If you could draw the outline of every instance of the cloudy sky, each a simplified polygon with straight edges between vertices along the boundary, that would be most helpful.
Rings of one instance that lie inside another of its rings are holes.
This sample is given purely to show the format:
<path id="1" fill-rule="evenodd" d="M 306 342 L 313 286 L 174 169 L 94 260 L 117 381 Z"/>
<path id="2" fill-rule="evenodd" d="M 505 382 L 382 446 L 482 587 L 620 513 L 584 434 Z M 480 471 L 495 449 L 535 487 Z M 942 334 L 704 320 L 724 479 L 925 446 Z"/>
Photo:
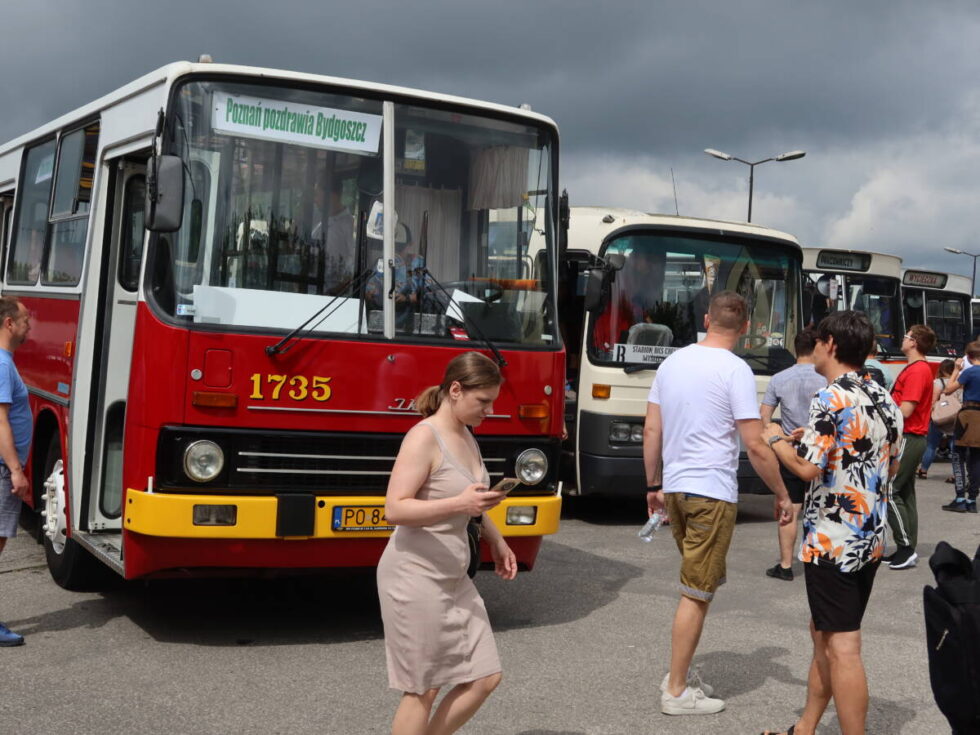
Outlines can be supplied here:
<path id="1" fill-rule="evenodd" d="M 909 267 L 929 267 L 970 274 L 972 259 L 943 252 L 949 246 L 980 254 L 980 4 L 973 2 L 745 0 L 722 1 L 446 0 L 334 1 L 175 0 L 153 3 L 124 0 L 1 0 L 0 15 L 0 141 L 8 140 L 170 61 L 211 53 L 216 61 L 275 67 L 404 85 L 512 104 L 526 103 L 557 120 L 562 132 L 562 181 L 573 203 L 624 206 L 657 212 L 674 212 L 673 174 L 680 214 L 745 220 L 749 167 L 705 156 L 708 146 L 750 161 L 796 149 L 807 150 L 805 159 L 756 167 L 753 220 L 796 234 L 804 245 L 876 250 L 901 255 Z"/>

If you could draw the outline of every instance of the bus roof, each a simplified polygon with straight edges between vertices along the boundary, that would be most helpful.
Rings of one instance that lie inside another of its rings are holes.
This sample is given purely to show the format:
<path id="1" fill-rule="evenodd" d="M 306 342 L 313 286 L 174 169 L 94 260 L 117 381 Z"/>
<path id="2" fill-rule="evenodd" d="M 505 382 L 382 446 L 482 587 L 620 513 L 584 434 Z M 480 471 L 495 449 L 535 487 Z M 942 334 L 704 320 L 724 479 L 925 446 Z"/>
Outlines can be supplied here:
<path id="1" fill-rule="evenodd" d="M 55 132 L 76 121 L 92 117 L 101 110 L 136 95 L 145 90 L 161 84 L 170 85 L 180 77 L 192 74 L 229 75 L 339 86 L 385 95 L 413 98 L 420 100 L 471 107 L 476 110 L 500 113 L 520 117 L 558 129 L 556 123 L 550 118 L 527 109 L 410 88 L 301 72 L 229 64 L 201 63 L 178 61 L 161 67 L 93 101 L 0 146 L 0 155 L 10 150 Z"/>
<path id="2" fill-rule="evenodd" d="M 568 240 L 568 248 L 588 251 L 596 253 L 607 236 L 620 228 L 630 226 L 645 226 L 697 230 L 726 235 L 743 235 L 782 240 L 799 249 L 799 244 L 795 236 L 760 225 L 684 216 L 661 214 L 651 214 L 625 208 L 590 206 L 571 206 Z"/>
<path id="3" fill-rule="evenodd" d="M 803 247 L 803 267 L 805 271 L 864 273 L 871 275 L 901 278 L 902 272 L 902 259 L 895 255 L 866 251 L 824 248 Z"/>
<path id="4" fill-rule="evenodd" d="M 904 287 L 946 291 L 972 296 L 972 279 L 962 275 L 916 269 L 902 269 L 902 283 Z"/>

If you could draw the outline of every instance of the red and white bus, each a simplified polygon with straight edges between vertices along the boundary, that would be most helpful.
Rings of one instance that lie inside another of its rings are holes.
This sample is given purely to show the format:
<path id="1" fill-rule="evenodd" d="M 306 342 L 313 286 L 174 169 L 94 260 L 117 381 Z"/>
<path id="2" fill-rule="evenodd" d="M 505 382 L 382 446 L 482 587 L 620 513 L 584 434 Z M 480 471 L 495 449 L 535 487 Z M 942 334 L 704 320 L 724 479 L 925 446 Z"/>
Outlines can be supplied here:
<path id="1" fill-rule="evenodd" d="M 525 569 L 533 566 L 543 536 L 557 531 L 560 507 L 556 466 L 561 432 L 565 357 L 556 320 L 557 127 L 550 119 L 526 109 L 325 76 L 217 64 L 180 62 L 163 67 L 0 148 L 0 210 L 4 249 L 3 290 L 22 299 L 32 313 L 35 327 L 15 358 L 30 392 L 36 428 L 30 473 L 48 564 L 56 582 L 70 588 L 82 584 L 101 562 L 127 578 L 208 571 L 369 566 L 376 563 L 390 530 L 383 516 L 383 495 L 401 437 L 418 418 L 412 400 L 422 388 L 438 382 L 449 358 L 473 348 L 499 359 L 505 380 L 498 402 L 477 433 L 492 479 L 515 475 L 526 482 L 492 513 Z M 490 260 L 490 222 L 498 231 L 512 223 L 516 243 L 530 230 L 544 246 L 530 273 L 519 250 L 512 264 Z"/>
<path id="2" fill-rule="evenodd" d="M 901 295 L 902 261 L 898 256 L 873 252 L 811 248 L 803 248 L 804 268 L 803 308 L 804 324 L 816 324 L 831 311 L 850 309 L 865 312 L 875 327 L 880 362 L 891 365 L 905 364 L 901 346 L 904 330 Z"/>
<path id="3" fill-rule="evenodd" d="M 972 337 L 971 316 L 971 279 L 960 275 L 929 271 L 907 269 L 903 271 L 902 284 L 903 309 L 906 328 L 916 324 L 925 324 L 935 331 L 937 338 L 936 346 L 926 358 L 931 362 L 940 362 L 944 359 L 963 356 L 966 345 Z"/>

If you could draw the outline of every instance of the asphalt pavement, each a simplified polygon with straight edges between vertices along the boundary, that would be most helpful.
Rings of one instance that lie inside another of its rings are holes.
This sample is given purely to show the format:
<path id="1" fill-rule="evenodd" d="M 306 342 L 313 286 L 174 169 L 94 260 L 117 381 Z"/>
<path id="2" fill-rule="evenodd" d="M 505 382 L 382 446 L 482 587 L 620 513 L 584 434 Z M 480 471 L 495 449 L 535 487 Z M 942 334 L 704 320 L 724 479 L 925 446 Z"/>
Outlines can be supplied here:
<path id="1" fill-rule="evenodd" d="M 147 734 L 335 734 L 386 733 L 399 695 L 387 689 L 383 640 L 372 572 L 245 580 L 167 580 L 113 584 L 99 592 L 75 593 L 59 589 L 48 576 L 41 548 L 24 532 L 0 555 L 0 619 L 28 638 L 25 646 L 0 650 L 0 733 Z M 568 498 L 560 532 L 544 542 L 536 570 L 507 583 L 484 571 L 478 575 L 504 664 L 503 683 L 463 732 L 490 735 L 601 735 L 647 733 L 751 733 L 792 724 L 803 706 L 810 645 L 801 564 L 792 583 L 767 578 L 763 571 L 776 561 L 776 530 L 769 497 L 748 496 L 741 503 L 737 530 L 728 561 L 728 581 L 713 603 L 695 662 L 728 705 L 723 714 L 675 719 L 660 714 L 657 685 L 666 670 L 670 624 L 676 603 L 678 555 L 666 527 L 647 545 L 635 537 L 644 519 L 643 502 Z M 950 731 L 933 701 L 929 683 L 921 600 L 923 586 L 933 582 L 926 560 L 939 540 L 947 540 L 972 555 L 980 542 L 980 516 L 941 512 L 952 491 L 941 479 L 949 464 L 935 464 L 933 480 L 919 482 L 920 564 L 910 571 L 880 570 L 864 624 L 864 654 L 870 685 L 869 733 L 933 734 Z M 839 732 L 831 705 L 819 733 Z"/>

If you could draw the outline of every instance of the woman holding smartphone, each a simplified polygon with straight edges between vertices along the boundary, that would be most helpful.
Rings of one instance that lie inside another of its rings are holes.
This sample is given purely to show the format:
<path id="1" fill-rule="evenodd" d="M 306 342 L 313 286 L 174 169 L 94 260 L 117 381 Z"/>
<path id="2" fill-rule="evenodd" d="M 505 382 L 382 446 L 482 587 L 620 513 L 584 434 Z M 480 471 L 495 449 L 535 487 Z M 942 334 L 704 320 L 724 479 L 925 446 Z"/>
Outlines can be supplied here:
<path id="1" fill-rule="evenodd" d="M 426 388 L 415 401 L 424 419 L 407 432 L 398 454 L 387 489 L 385 515 L 395 528 L 376 571 L 384 630 L 389 685 L 403 693 L 392 723 L 392 735 L 447 735 L 455 732 L 472 717 L 501 680 L 501 666 L 483 600 L 466 572 L 470 556 L 466 528 L 469 518 L 482 515 L 483 537 L 490 547 L 497 575 L 509 581 L 517 575 L 517 559 L 486 512 L 500 503 L 507 493 L 489 490 L 489 477 L 476 442 L 469 429 L 479 425 L 491 412 L 503 381 L 497 364 L 479 352 L 466 352 L 449 361 L 441 385 Z M 445 687 L 451 688 L 433 712 L 436 696 Z"/>

